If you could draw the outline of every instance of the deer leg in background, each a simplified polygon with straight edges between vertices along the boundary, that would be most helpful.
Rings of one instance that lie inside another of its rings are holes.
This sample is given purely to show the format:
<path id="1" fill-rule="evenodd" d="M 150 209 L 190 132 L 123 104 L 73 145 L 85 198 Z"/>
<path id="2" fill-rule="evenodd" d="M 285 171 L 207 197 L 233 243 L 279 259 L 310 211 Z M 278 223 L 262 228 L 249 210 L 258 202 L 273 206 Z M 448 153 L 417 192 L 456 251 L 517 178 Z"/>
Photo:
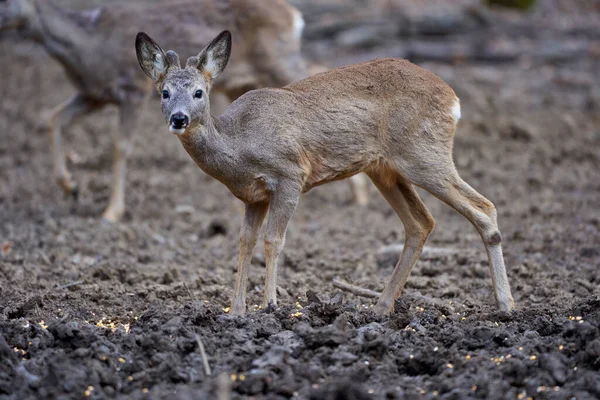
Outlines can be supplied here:
<path id="1" fill-rule="evenodd" d="M 230 313 L 232 315 L 242 316 L 245 314 L 247 286 L 249 270 L 253 252 L 258 236 L 259 231 L 267 211 L 268 207 L 268 203 L 264 203 L 246 204 L 244 218 L 240 233 L 240 247 L 239 262 L 234 291 L 234 297 Z"/>
<path id="2" fill-rule="evenodd" d="M 277 262 L 285 241 L 285 236 L 288 224 L 297 206 L 301 192 L 301 189 L 294 184 L 284 182 L 278 186 L 276 190 L 272 192 L 266 233 L 264 242 L 266 267 L 266 276 L 263 303 L 263 307 L 267 306 L 271 303 L 276 304 Z"/>
<path id="3" fill-rule="evenodd" d="M 76 197 L 78 193 L 78 187 L 76 183 L 72 178 L 67 168 L 62 136 L 63 129 L 70 126 L 80 117 L 100 108 L 101 104 L 87 100 L 81 94 L 77 94 L 68 100 L 62 103 L 53 110 L 49 122 L 49 127 L 55 180 L 64 192 Z"/>
<path id="4" fill-rule="evenodd" d="M 119 127 L 115 131 L 115 135 L 113 147 L 113 179 L 109 204 L 103 214 L 103 220 L 113 223 L 119 221 L 122 217 L 125 211 L 126 162 L 131 149 L 131 137 L 137 126 L 141 114 L 147 101 L 147 96 L 138 96 L 140 97 L 132 96 L 122 102 L 119 109 Z"/>
<path id="5" fill-rule="evenodd" d="M 352 192 L 352 198 L 355 203 L 361 206 L 365 206 L 368 204 L 367 181 L 365 176 L 361 173 L 352 176 L 349 180 L 350 187 Z"/>

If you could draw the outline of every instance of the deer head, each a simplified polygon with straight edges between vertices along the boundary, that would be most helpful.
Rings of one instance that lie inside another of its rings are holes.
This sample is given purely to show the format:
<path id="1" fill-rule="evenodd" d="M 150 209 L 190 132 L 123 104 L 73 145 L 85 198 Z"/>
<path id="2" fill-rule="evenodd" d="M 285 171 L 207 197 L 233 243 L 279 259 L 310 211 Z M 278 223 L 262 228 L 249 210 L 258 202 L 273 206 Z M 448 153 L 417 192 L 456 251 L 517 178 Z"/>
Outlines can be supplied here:
<path id="1" fill-rule="evenodd" d="M 32 0 L 0 0 L 0 31 L 6 30 L 27 29 L 36 13 L 36 9 Z"/>
<path id="2" fill-rule="evenodd" d="M 178 135 L 183 134 L 188 130 L 204 124 L 210 114 L 209 94 L 213 80 L 226 68 L 231 52 L 231 35 L 229 31 L 223 31 L 196 56 L 191 57 L 187 60 L 185 68 L 181 68 L 178 55 L 172 50 L 165 52 L 149 36 L 142 32 L 138 33 L 136 40 L 136 51 L 139 64 L 146 75 L 152 79 L 161 97 L 161 106 L 163 114 L 171 132 Z"/>

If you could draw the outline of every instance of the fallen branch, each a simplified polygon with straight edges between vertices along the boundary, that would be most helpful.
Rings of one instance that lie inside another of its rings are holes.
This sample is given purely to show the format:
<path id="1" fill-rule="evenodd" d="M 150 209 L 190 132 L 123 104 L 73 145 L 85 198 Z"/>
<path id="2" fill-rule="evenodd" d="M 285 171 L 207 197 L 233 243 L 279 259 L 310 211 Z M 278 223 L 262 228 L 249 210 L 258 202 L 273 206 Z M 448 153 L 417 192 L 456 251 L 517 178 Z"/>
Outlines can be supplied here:
<path id="1" fill-rule="evenodd" d="M 77 281 L 71 282 L 61 286 L 58 286 L 57 289 L 60 290 L 68 288 L 74 286 L 84 283 L 84 281 L 82 280 Z"/>
<path id="2" fill-rule="evenodd" d="M 376 298 L 380 297 L 381 293 L 368 289 L 357 286 L 341 281 L 337 279 L 333 279 L 333 286 L 340 289 L 361 297 L 372 298 Z"/>
<path id="3" fill-rule="evenodd" d="M 421 256 L 426 259 L 427 258 L 434 258 L 463 253 L 467 252 L 461 249 L 438 247 L 433 247 L 425 246 L 422 250 Z M 380 256 L 390 256 L 399 257 L 403 251 L 405 245 L 401 244 L 392 244 L 390 245 L 383 246 L 376 252 Z"/>
<path id="4" fill-rule="evenodd" d="M 205 373 L 208 377 L 212 374 L 207 358 L 204 346 L 201 340 L 199 335 L 196 334 L 196 339 L 202 359 Z"/>
<path id="5" fill-rule="evenodd" d="M 195 299 L 191 291 L 185 282 L 182 282 L 184 287 L 186 290 L 189 296 L 191 301 L 194 302 L 195 300 Z"/>

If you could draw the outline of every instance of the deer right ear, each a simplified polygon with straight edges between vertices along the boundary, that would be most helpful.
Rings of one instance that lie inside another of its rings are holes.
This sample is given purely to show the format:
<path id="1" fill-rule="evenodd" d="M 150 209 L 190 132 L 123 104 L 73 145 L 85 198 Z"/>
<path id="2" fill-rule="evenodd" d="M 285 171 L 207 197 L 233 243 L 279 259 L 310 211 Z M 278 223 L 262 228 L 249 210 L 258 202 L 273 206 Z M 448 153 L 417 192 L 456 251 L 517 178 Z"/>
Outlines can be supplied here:
<path id="1" fill-rule="evenodd" d="M 156 83 L 161 81 L 165 76 L 169 67 L 169 63 L 166 55 L 162 48 L 147 35 L 143 32 L 139 32 L 136 37 L 135 45 L 137 58 L 141 68 L 147 76 L 151 78 Z"/>

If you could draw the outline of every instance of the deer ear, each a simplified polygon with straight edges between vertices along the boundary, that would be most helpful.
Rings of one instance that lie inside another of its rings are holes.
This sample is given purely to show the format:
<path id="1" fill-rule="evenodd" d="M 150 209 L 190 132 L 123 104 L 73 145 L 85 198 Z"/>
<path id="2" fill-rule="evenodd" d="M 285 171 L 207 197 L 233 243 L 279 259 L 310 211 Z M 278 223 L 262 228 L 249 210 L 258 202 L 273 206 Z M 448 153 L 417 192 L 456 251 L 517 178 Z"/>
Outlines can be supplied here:
<path id="1" fill-rule="evenodd" d="M 198 68 L 209 82 L 215 79 L 225 68 L 229 60 L 231 52 L 232 40 L 231 33 L 227 30 L 222 32 L 208 45 L 198 54 Z"/>
<path id="2" fill-rule="evenodd" d="M 147 76 L 151 78 L 156 83 L 163 80 L 169 67 L 169 62 L 167 56 L 160 46 L 153 41 L 148 35 L 143 32 L 139 32 L 136 37 L 135 45 L 137 58 L 141 68 Z"/>

